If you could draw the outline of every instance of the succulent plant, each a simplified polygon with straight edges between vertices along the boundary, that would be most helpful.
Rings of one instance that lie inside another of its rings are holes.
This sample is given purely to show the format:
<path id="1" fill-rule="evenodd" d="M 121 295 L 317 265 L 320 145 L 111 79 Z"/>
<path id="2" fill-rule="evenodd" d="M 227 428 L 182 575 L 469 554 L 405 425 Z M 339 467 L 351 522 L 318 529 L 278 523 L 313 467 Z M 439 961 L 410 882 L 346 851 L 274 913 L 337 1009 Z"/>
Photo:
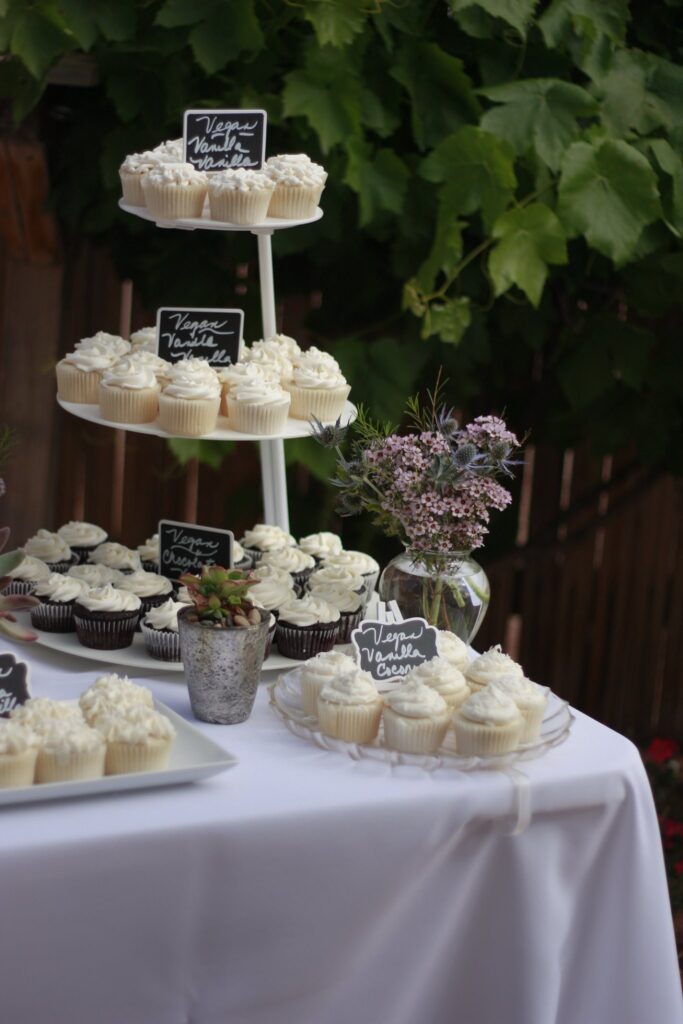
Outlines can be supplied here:
<path id="1" fill-rule="evenodd" d="M 262 622 L 262 613 L 250 597 L 248 591 L 260 581 L 251 572 L 224 568 L 220 566 L 204 566 L 200 576 L 189 574 L 181 576 L 179 582 L 186 586 L 192 600 L 194 611 L 194 620 L 217 628 L 243 628 Z"/>
<path id="2" fill-rule="evenodd" d="M 36 598 L 29 595 L 22 595 L 2 596 L 2 591 L 11 579 L 7 574 L 22 562 L 25 556 L 22 550 L 14 550 L 0 555 L 0 632 L 14 640 L 25 641 L 34 641 L 38 638 L 36 633 L 19 624 L 12 612 L 19 610 L 24 610 L 40 603 Z M 0 528 L 0 553 L 5 548 L 10 535 L 9 527 Z"/>

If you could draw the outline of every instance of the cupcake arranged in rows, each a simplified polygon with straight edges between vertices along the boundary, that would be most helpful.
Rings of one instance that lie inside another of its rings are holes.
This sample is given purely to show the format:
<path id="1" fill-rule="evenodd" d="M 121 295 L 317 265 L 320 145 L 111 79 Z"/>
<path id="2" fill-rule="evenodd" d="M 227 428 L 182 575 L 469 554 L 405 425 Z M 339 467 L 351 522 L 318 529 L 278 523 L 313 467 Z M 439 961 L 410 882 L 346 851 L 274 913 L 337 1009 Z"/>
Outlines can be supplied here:
<path id="1" fill-rule="evenodd" d="M 51 573 L 66 573 L 69 568 L 79 562 L 79 557 L 58 534 L 41 528 L 23 544 L 23 550 L 25 554 L 41 561 L 46 564 Z"/>
<path id="2" fill-rule="evenodd" d="M 216 428 L 221 401 L 221 385 L 216 372 L 205 359 L 189 358 L 171 365 L 167 378 L 159 396 L 159 410 L 158 423 L 160 427 L 172 435 L 197 437 L 210 433 Z"/>
<path id="3" fill-rule="evenodd" d="M 270 217 L 288 219 L 308 219 L 315 215 L 327 177 L 327 173 L 322 166 L 315 163 L 305 154 L 284 154 L 271 157 L 266 161 L 265 172 L 275 184 L 275 188 L 268 211 Z"/>
<path id="4" fill-rule="evenodd" d="M 66 355 L 57 363 L 56 370 L 58 395 L 63 401 L 87 404 L 99 404 L 99 387 L 104 373 L 121 360 L 131 349 L 130 343 L 120 336 L 98 331 L 94 336 L 83 339 L 76 344 L 74 350 Z"/>
<path id="5" fill-rule="evenodd" d="M 32 625 L 36 628 L 51 633 L 66 633 L 74 631 L 74 609 L 75 603 L 87 588 L 85 584 L 75 577 L 58 573 L 52 573 L 37 582 L 33 593 L 40 603 L 32 607 L 30 612 Z"/>
<path id="6" fill-rule="evenodd" d="M 178 621 L 178 614 L 189 602 L 182 602 L 171 597 L 149 609 L 140 622 L 140 626 L 146 648 L 149 654 L 155 659 L 168 662 L 177 662 L 181 661 Z"/>
<path id="7" fill-rule="evenodd" d="M 125 648 L 132 644 L 141 611 L 141 599 L 134 593 L 116 588 L 109 583 L 102 586 L 90 588 L 80 594 L 73 607 L 74 623 L 79 642 L 86 647 L 101 650 L 112 650 Z"/>
<path id="8" fill-rule="evenodd" d="M 21 562 L 7 573 L 10 581 L 2 592 L 4 596 L 30 595 L 34 593 L 36 584 L 50 576 L 50 567 L 42 560 L 26 554 Z"/>
<path id="9" fill-rule="evenodd" d="M 92 551 L 101 544 L 107 541 L 108 535 L 104 529 L 93 523 L 71 520 L 63 525 L 57 530 L 57 534 L 69 547 L 73 553 L 77 555 L 80 562 L 85 562 Z"/>
<path id="10" fill-rule="evenodd" d="M 306 594 L 302 597 L 291 600 L 280 606 L 275 637 L 279 652 L 284 656 L 298 660 L 305 660 L 322 651 L 331 650 L 337 641 L 340 616 L 340 610 L 313 594 Z"/>

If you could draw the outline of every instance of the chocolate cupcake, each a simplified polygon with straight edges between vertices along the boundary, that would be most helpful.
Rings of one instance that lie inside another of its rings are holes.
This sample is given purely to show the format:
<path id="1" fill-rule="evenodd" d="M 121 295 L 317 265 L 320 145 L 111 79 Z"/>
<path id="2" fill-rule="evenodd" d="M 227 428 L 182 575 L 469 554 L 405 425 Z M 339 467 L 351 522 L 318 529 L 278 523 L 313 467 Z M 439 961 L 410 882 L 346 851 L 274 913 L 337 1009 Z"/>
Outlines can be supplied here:
<path id="1" fill-rule="evenodd" d="M 159 572 L 160 564 L 160 541 L 158 533 L 154 533 L 151 537 L 147 538 L 143 544 L 139 545 L 136 550 L 141 560 L 142 569 L 149 572 Z"/>
<path id="2" fill-rule="evenodd" d="M 295 547 L 289 547 L 272 552 L 264 553 L 259 564 L 263 567 L 267 566 L 288 572 L 291 576 L 298 596 L 302 594 L 305 588 L 305 584 L 315 566 L 315 561 L 312 555 L 309 555 Z"/>
<path id="3" fill-rule="evenodd" d="M 256 524 L 252 530 L 247 530 L 239 543 L 252 558 L 252 562 L 256 566 L 265 553 L 296 545 L 295 538 L 279 527 L 265 524 Z"/>
<path id="4" fill-rule="evenodd" d="M 52 573 L 66 573 L 69 567 L 78 563 L 79 559 L 69 546 L 57 533 L 53 533 L 45 529 L 39 529 L 35 535 L 27 540 L 23 546 L 25 554 L 32 556 L 45 562 Z"/>
<path id="5" fill-rule="evenodd" d="M 97 587 L 110 583 L 116 586 L 124 577 L 124 573 L 118 570 L 109 568 L 101 564 L 84 563 L 71 567 L 68 571 L 67 576 L 74 577 L 82 582 L 87 587 Z"/>
<path id="6" fill-rule="evenodd" d="M 335 645 L 339 629 L 340 617 L 339 611 L 322 599 L 311 594 L 306 594 L 303 598 L 291 600 L 280 607 L 275 639 L 279 651 L 283 656 L 298 660 L 305 660 L 323 651 L 332 649 Z"/>
<path id="7" fill-rule="evenodd" d="M 54 573 L 36 583 L 35 596 L 40 599 L 40 604 L 31 608 L 31 622 L 35 628 L 52 633 L 64 633 L 73 632 L 75 628 L 73 612 L 76 600 L 80 597 L 84 589 L 83 583 L 76 578 L 61 574 Z"/>
<path id="8" fill-rule="evenodd" d="M 331 532 L 325 531 L 308 535 L 300 539 L 298 546 L 300 550 L 314 557 L 317 565 L 319 564 L 327 557 L 339 554 L 343 549 L 341 538 L 337 535 Z"/>
<path id="9" fill-rule="evenodd" d="M 365 597 L 348 588 L 321 583 L 313 584 L 310 589 L 310 593 L 338 609 L 340 613 L 340 622 L 337 643 L 350 643 L 353 630 L 359 625 L 363 615 Z"/>
<path id="10" fill-rule="evenodd" d="M 131 645 L 139 618 L 141 605 L 140 598 L 131 592 L 115 589 L 110 583 L 106 585 L 85 590 L 74 605 L 74 621 L 78 638 L 81 644 L 86 647 L 101 650 L 121 649 Z"/>
<path id="11" fill-rule="evenodd" d="M 366 598 L 370 598 L 379 579 L 380 565 L 370 556 L 360 551 L 344 550 L 338 554 L 327 556 L 322 563 L 324 567 L 333 566 L 340 569 L 346 569 L 361 576 L 365 585 Z"/>
<path id="12" fill-rule="evenodd" d="M 26 554 L 22 561 L 13 569 L 8 572 L 10 581 L 2 591 L 3 596 L 33 595 L 37 582 L 46 579 L 50 576 L 50 570 L 46 563 L 39 559 Z"/>
<path id="13" fill-rule="evenodd" d="M 163 603 L 149 610 L 146 616 L 141 619 L 141 628 L 146 649 L 151 656 L 159 660 L 177 662 L 181 661 L 178 625 L 177 617 L 180 610 L 186 607 L 185 603 L 175 601 L 171 597 Z"/>
<path id="14" fill-rule="evenodd" d="M 107 541 L 108 535 L 104 529 L 92 523 L 76 521 L 70 521 L 58 529 L 57 534 L 71 549 L 78 557 L 79 562 L 86 562 L 89 555 L 97 546 Z"/>
<path id="15" fill-rule="evenodd" d="M 141 604 L 140 619 L 146 615 L 151 609 L 164 603 L 172 596 L 173 586 L 169 579 L 155 572 L 147 572 L 141 569 L 124 575 L 116 585 L 118 589 L 131 592 L 140 598 Z"/>
<path id="16" fill-rule="evenodd" d="M 126 546 L 116 542 L 109 541 L 99 545 L 91 551 L 88 557 L 88 563 L 103 565 L 111 569 L 116 569 L 123 573 L 135 572 L 142 568 L 139 554 Z"/>
<path id="17" fill-rule="evenodd" d="M 233 542 L 233 568 L 242 570 L 246 570 L 251 568 L 253 564 L 253 560 L 250 554 L 247 553 L 239 542 L 235 540 Z"/>

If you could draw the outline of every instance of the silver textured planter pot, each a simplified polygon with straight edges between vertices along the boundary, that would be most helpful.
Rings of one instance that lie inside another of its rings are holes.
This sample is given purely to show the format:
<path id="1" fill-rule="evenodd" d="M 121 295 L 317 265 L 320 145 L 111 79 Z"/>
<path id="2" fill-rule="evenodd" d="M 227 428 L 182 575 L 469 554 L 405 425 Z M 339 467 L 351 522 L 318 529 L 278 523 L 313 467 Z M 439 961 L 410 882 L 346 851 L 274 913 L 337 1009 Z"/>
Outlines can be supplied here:
<path id="1" fill-rule="evenodd" d="M 194 610 L 189 607 L 178 614 L 181 654 L 192 710 L 196 718 L 207 722 L 221 724 L 234 724 L 247 720 L 253 708 L 263 663 L 269 624 L 268 619 L 256 625 L 242 628 L 236 627 L 225 629 L 208 627 L 189 620 Z"/>

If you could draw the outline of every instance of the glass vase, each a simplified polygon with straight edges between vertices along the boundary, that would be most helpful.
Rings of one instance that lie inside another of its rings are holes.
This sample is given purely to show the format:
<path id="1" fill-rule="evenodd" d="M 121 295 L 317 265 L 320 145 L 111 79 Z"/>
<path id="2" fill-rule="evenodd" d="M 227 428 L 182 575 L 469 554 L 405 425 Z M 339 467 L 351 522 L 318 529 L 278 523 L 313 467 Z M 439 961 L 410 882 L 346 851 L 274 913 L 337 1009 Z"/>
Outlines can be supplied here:
<path id="1" fill-rule="evenodd" d="M 483 569 L 468 552 L 426 552 L 407 549 L 386 565 L 379 582 L 379 595 L 384 602 L 396 601 L 404 618 L 420 617 L 440 629 L 449 630 L 469 644 L 475 636 L 487 612 L 490 596 L 489 581 Z"/>

